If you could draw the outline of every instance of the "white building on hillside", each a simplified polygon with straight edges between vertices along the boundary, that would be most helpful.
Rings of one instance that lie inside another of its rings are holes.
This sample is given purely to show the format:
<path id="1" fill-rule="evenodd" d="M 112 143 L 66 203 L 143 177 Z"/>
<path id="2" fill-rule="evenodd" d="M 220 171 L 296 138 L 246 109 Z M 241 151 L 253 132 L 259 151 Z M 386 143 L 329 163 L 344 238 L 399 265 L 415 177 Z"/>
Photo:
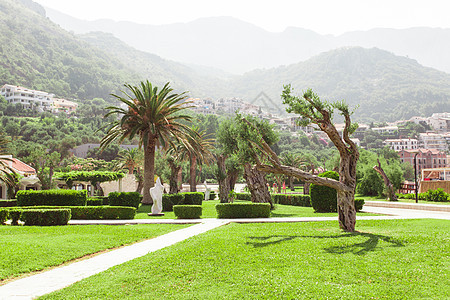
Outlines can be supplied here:
<path id="1" fill-rule="evenodd" d="M 396 151 L 407 150 L 411 150 L 418 149 L 418 140 L 416 139 L 387 139 L 382 143 L 385 145 Z"/>
<path id="2" fill-rule="evenodd" d="M 436 149 L 444 152 L 448 150 L 448 147 L 447 142 L 444 136 L 443 135 L 430 132 L 426 132 L 428 133 L 420 133 L 419 138 L 421 148 L 428 149 Z"/>
<path id="3" fill-rule="evenodd" d="M 29 89 L 23 87 L 5 84 L 0 90 L 0 94 L 5 98 L 8 103 L 17 104 L 21 104 L 26 108 L 30 108 L 35 107 L 42 110 L 46 110 L 51 111 L 53 100 L 54 94 L 52 94 L 45 92 Z"/>

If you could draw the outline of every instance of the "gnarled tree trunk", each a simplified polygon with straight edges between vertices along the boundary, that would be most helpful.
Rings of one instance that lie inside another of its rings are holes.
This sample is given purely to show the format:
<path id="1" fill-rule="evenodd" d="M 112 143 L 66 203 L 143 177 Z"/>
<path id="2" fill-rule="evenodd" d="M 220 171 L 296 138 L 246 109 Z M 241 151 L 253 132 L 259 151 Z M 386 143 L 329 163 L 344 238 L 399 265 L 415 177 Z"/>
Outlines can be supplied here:
<path id="1" fill-rule="evenodd" d="M 219 186 L 219 195 L 220 203 L 228 203 L 229 201 L 229 196 L 230 188 L 229 183 L 227 179 L 225 162 L 227 158 L 223 155 L 219 155 L 217 158 L 218 173 L 217 175 Z"/>
<path id="2" fill-rule="evenodd" d="M 384 183 L 386 187 L 387 193 L 387 200 L 392 201 L 398 201 L 398 198 L 395 192 L 394 186 L 393 185 L 390 181 L 386 174 L 382 168 L 379 159 L 377 159 L 378 165 L 379 166 L 374 166 L 373 169 L 382 176 Z"/>
<path id="3" fill-rule="evenodd" d="M 173 160 L 169 159 L 168 162 L 169 162 L 169 166 L 171 170 L 169 181 L 170 188 L 169 191 L 170 194 L 174 194 L 178 193 L 178 174 L 180 170 L 181 166 L 177 166 Z"/>
<path id="4" fill-rule="evenodd" d="M 270 203 L 272 209 L 274 204 L 272 203 L 270 194 L 267 188 L 267 182 L 264 176 L 265 174 L 253 166 L 248 163 L 244 163 L 244 175 L 246 182 L 251 194 L 251 201 L 259 203 Z"/>

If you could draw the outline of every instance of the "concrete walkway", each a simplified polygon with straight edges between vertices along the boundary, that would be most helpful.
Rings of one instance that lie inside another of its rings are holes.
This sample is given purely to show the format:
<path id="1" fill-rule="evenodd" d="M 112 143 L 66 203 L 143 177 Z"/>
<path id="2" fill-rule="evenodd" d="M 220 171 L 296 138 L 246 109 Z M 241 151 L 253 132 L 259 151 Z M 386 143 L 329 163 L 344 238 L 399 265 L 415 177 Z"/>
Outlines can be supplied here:
<path id="1" fill-rule="evenodd" d="M 74 263 L 13 281 L 0 287 L 0 299 L 32 299 L 63 288 L 83 279 L 101 272 L 115 266 L 171 245 L 191 237 L 232 222 L 241 223 L 270 223 L 326 221 L 337 220 L 337 217 L 306 217 L 302 218 L 275 218 L 253 219 L 208 219 L 186 220 L 156 219 L 114 220 L 71 220 L 70 225 L 90 225 L 94 224 L 103 225 L 148 224 L 196 224 L 158 237 L 114 250 Z M 450 212 L 395 208 L 390 207 L 364 206 L 363 212 L 386 214 L 385 216 L 357 216 L 357 220 L 380 220 L 403 219 L 430 218 L 450 220 Z"/>

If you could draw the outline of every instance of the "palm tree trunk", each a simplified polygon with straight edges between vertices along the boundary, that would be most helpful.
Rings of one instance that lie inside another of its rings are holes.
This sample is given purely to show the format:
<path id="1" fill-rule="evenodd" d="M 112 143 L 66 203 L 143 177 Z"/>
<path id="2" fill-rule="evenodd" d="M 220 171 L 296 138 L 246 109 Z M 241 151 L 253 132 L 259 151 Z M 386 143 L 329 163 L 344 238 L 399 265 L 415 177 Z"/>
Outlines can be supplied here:
<path id="1" fill-rule="evenodd" d="M 251 166 L 249 163 L 245 163 L 244 168 L 244 176 L 246 180 L 247 185 L 251 193 L 251 201 L 259 203 L 270 203 L 272 209 L 273 209 L 273 205 L 270 194 L 267 187 L 267 182 L 264 177 L 265 173 L 260 171 L 255 167 Z"/>
<path id="2" fill-rule="evenodd" d="M 174 194 L 178 193 L 178 174 L 181 167 L 182 166 L 177 166 L 173 161 L 169 160 L 169 165 L 171 170 L 169 182 L 170 182 L 170 188 L 169 192 L 170 194 Z"/>
<path id="3" fill-rule="evenodd" d="M 229 195 L 230 189 L 229 182 L 227 179 L 226 169 L 225 165 L 226 157 L 223 155 L 219 155 L 217 158 L 217 164 L 218 168 L 217 175 L 219 186 L 219 195 L 220 203 L 228 203 L 229 201 Z"/>
<path id="4" fill-rule="evenodd" d="M 154 171 L 155 149 L 155 141 L 150 139 L 149 139 L 147 147 L 144 152 L 144 185 L 143 190 L 144 188 L 143 195 L 142 204 L 150 205 L 153 204 L 153 201 L 150 194 L 150 188 L 154 186 Z"/>
<path id="5" fill-rule="evenodd" d="M 196 171 L 197 161 L 195 156 L 191 155 L 190 156 L 190 178 L 189 182 L 190 186 L 190 192 L 196 192 Z"/>

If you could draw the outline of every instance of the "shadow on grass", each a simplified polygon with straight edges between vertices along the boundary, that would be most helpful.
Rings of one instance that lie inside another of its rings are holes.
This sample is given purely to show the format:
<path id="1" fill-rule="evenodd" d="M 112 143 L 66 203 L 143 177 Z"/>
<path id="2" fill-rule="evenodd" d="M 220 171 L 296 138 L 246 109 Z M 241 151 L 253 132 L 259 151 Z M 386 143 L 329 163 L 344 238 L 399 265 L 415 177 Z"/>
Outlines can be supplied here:
<path id="1" fill-rule="evenodd" d="M 245 244 L 251 245 L 256 248 L 260 247 L 264 247 L 277 244 L 299 238 L 322 239 L 335 239 L 359 237 L 367 238 L 365 241 L 352 244 L 335 246 L 324 248 L 325 251 L 332 254 L 339 254 L 352 253 L 358 255 L 363 255 L 376 249 L 380 240 L 391 244 L 387 247 L 404 247 L 405 245 L 399 241 L 389 236 L 360 232 L 355 232 L 353 233 L 345 233 L 335 236 L 301 236 L 279 235 L 273 235 L 261 237 L 249 237 L 249 239 L 258 240 L 255 242 L 248 242 Z"/>
<path id="2" fill-rule="evenodd" d="M 271 217 L 290 217 L 297 216 L 296 214 L 282 213 L 277 213 L 271 212 L 270 218 Z"/>

